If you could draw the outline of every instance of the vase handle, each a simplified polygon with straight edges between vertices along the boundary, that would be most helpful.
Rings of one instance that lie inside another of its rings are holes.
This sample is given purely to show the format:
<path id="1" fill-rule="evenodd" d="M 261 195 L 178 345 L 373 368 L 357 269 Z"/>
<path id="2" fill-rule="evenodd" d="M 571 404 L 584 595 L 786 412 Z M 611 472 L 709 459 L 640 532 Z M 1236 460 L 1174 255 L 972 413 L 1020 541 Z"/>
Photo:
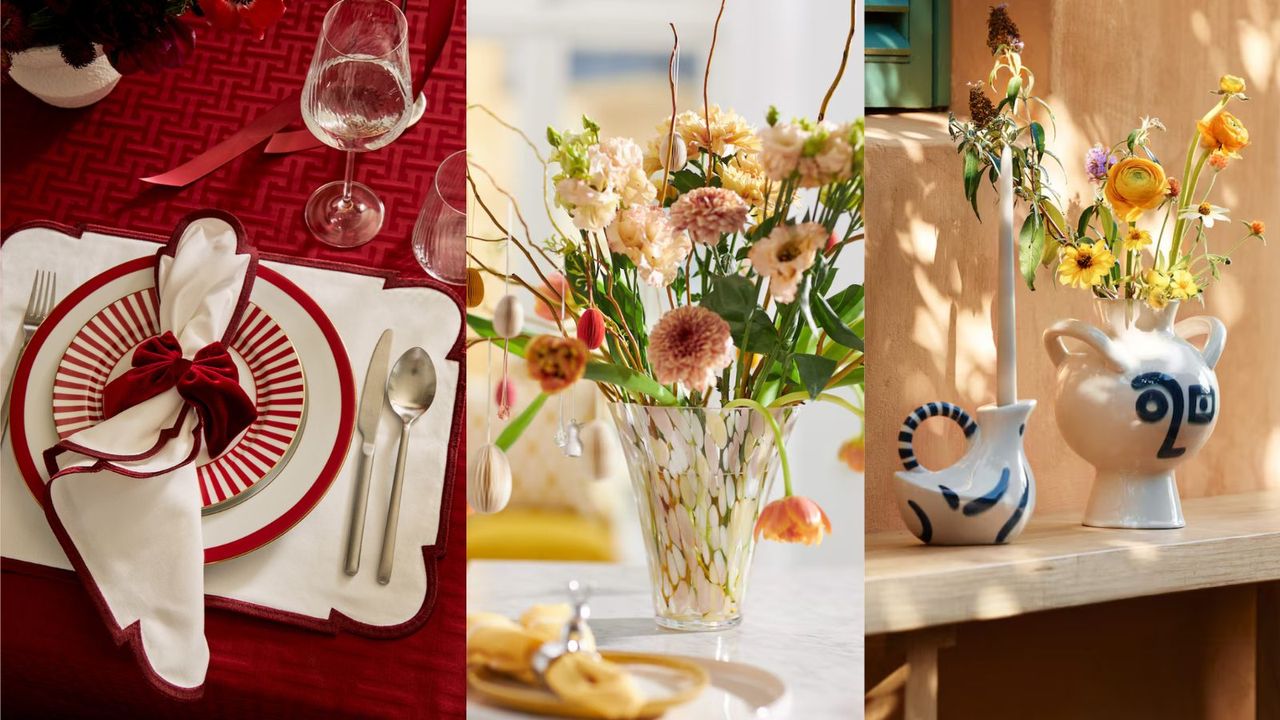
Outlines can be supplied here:
<path id="1" fill-rule="evenodd" d="M 967 441 L 972 444 L 979 427 L 966 411 L 958 406 L 947 402 L 931 402 L 918 407 L 907 416 L 902 425 L 899 435 L 899 457 L 906 471 L 916 470 L 920 465 L 915 456 L 913 443 L 915 431 L 927 419 L 938 416 L 948 417 L 961 427 Z"/>
<path id="2" fill-rule="evenodd" d="M 1119 373 L 1125 372 L 1128 368 L 1129 364 L 1121 355 L 1109 336 L 1099 329 L 1079 320 L 1069 319 L 1060 321 L 1046 330 L 1043 337 L 1045 347 L 1055 367 L 1060 366 L 1068 357 L 1083 354 L 1070 352 L 1063 341 L 1064 336 L 1082 342 L 1096 351 L 1111 371 Z"/>
<path id="3" fill-rule="evenodd" d="M 1175 324 L 1174 331 L 1177 336 L 1185 340 L 1204 335 L 1208 338 L 1200 351 L 1209 368 L 1213 369 L 1220 358 L 1224 348 L 1227 332 L 1225 326 L 1218 318 L 1206 315 L 1200 315 L 1187 318 Z"/>

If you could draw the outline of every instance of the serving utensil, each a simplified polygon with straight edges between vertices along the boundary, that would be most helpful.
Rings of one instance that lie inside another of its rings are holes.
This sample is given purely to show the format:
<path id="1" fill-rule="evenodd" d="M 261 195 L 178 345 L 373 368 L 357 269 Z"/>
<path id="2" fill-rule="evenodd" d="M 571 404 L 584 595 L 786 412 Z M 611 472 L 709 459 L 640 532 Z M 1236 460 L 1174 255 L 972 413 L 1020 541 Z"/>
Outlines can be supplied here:
<path id="1" fill-rule="evenodd" d="M 559 639 L 543 643 L 535 652 L 531 659 L 532 668 L 539 679 L 545 684 L 547 672 L 554 661 L 567 654 L 590 651 L 584 649 L 583 644 L 587 630 L 587 621 L 590 616 L 590 607 L 588 603 L 590 589 L 584 586 L 576 580 L 571 580 L 567 586 L 572 612 L 563 629 Z"/>
<path id="2" fill-rule="evenodd" d="M 391 578 L 405 467 L 411 426 L 430 407 L 436 394 L 437 382 L 434 364 L 426 351 L 419 347 L 414 347 L 402 354 L 395 364 L 386 382 L 386 396 L 392 408 L 402 421 L 402 428 L 377 578 L 379 583 L 387 584 Z"/>
<path id="3" fill-rule="evenodd" d="M 22 323 L 23 338 L 19 353 L 19 357 L 28 344 L 35 331 L 54 308 L 56 296 L 56 273 L 52 271 L 38 270 L 35 275 Z M 2 427 L 0 427 L 0 440 L 6 435 L 9 419 L 9 402 L 15 373 L 11 373 L 4 397 Z"/>
<path id="4" fill-rule="evenodd" d="M 360 463 L 354 496 L 344 570 L 348 576 L 355 576 L 359 570 L 370 480 L 376 446 L 376 439 L 385 404 L 386 382 L 393 331 L 387 328 L 382 334 L 371 356 L 362 392 L 357 428 L 362 438 Z"/>

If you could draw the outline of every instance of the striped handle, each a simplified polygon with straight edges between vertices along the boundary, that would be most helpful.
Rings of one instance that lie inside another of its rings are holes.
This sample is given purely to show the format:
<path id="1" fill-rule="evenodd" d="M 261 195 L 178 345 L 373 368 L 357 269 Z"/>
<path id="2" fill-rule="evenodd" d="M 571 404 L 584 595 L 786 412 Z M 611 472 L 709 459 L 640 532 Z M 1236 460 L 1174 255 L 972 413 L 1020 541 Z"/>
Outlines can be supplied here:
<path id="1" fill-rule="evenodd" d="M 915 456 L 913 441 L 915 430 L 927 419 L 938 416 L 946 417 L 956 422 L 961 428 L 967 440 L 971 441 L 979 426 L 966 411 L 956 405 L 946 402 L 931 402 L 918 407 L 905 418 L 899 434 L 899 455 L 905 469 L 909 471 L 917 469 L 920 465 Z"/>

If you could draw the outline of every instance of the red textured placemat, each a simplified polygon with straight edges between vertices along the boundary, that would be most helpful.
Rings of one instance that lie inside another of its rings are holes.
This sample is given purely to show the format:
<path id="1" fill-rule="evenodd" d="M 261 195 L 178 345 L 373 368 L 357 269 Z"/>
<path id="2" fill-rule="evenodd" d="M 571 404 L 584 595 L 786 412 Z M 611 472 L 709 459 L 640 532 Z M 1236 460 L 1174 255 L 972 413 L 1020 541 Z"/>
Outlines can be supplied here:
<path id="1" fill-rule="evenodd" d="M 243 221 L 255 245 L 267 252 L 420 275 L 407 240 L 438 160 L 465 145 L 465 3 L 460 0 L 451 37 L 426 89 L 429 107 L 422 121 L 385 149 L 358 157 L 356 177 L 380 193 L 389 211 L 381 235 L 363 248 L 339 251 L 312 240 L 301 222 L 300 211 L 312 189 L 342 175 L 342 155 L 322 148 L 289 156 L 264 156 L 258 147 L 183 190 L 149 187 L 136 179 L 171 168 L 220 140 L 301 85 L 328 2 L 294 2 L 284 20 L 261 43 L 245 35 L 205 33 L 190 63 L 166 74 L 127 76 L 104 101 L 83 110 L 63 110 L 45 106 L 8 81 L 0 92 L 0 227 L 9 228 L 28 221 L 49 220 L 70 224 L 92 223 L 166 235 L 189 210 L 211 207 L 232 211 Z M 449 509 L 450 549 L 440 563 L 435 609 L 421 632 L 398 640 L 371 640 L 344 633 L 322 634 L 214 609 L 206 617 L 211 660 L 203 699 L 187 703 L 172 701 L 151 689 L 128 648 L 117 648 L 76 577 L 68 573 L 4 572 L 0 587 L 0 680 L 4 687 L 0 710 L 15 717 L 464 717 L 465 685 L 462 672 L 465 625 L 465 493 L 455 492 Z M 422 0 L 410 0 L 410 23 L 419 42 L 425 25 Z M 465 467 L 455 468 L 454 487 L 464 487 Z"/>
<path id="2" fill-rule="evenodd" d="M 453 34 L 426 87 L 427 110 L 422 120 L 385 149 L 357 157 L 356 178 L 379 192 L 388 210 L 382 233 L 369 244 L 354 250 L 332 249 L 311 238 L 300 218 L 306 199 L 316 187 L 343 176 L 343 154 L 325 147 L 286 156 L 264 155 L 260 146 L 185 189 L 153 187 L 137 179 L 170 169 L 231 134 L 303 84 L 327 2 L 295 2 L 282 22 L 261 42 L 242 34 L 203 33 L 194 56 L 185 66 L 163 74 L 126 76 L 106 99 L 86 109 L 68 110 L 48 107 L 9 81 L 4 84 L 0 125 L 0 168 L 3 184 L 0 225 L 7 227 L 30 220 L 53 220 L 70 224 L 85 222 L 165 235 L 190 210 L 213 207 L 233 212 L 241 219 L 255 244 L 266 251 L 408 271 L 417 267 L 407 244 L 416 216 L 439 160 L 465 146 L 465 11 L 460 1 Z M 421 47 L 427 2 L 411 0 L 409 13 L 415 45 Z"/>

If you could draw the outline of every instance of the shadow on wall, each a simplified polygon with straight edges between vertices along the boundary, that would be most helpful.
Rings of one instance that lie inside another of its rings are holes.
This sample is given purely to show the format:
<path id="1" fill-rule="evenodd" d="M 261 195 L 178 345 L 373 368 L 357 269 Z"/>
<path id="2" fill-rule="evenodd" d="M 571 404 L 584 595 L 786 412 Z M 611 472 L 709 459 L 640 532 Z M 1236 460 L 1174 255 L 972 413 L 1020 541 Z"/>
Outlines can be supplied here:
<path id="1" fill-rule="evenodd" d="M 1231 108 L 1251 129 L 1251 144 L 1216 181 L 1213 202 L 1231 208 L 1233 221 L 1260 219 L 1280 228 L 1274 196 L 1280 177 L 1280 7 L 1262 0 L 1230 0 L 1209 5 L 1191 0 L 1050 0 L 1011 0 L 1010 11 L 1028 46 L 1023 58 L 1036 73 L 1036 90 L 1056 111 L 1056 129 L 1049 142 L 1065 166 L 1054 184 L 1075 211 L 1091 192 L 1082 162 L 1090 145 L 1121 141 L 1145 114 L 1161 118 L 1169 128 L 1153 145 L 1172 175 L 1181 175 L 1183 155 L 1197 119 L 1218 99 L 1208 94 L 1224 72 L 1245 77 L 1251 101 Z M 898 467 L 896 433 L 900 419 L 919 403 L 940 399 L 960 402 L 970 409 L 993 400 L 995 352 L 991 319 L 996 253 L 995 195 L 988 186 L 979 195 L 980 224 L 963 198 L 960 161 L 946 133 L 945 113 L 868 118 L 868 144 L 868 325 L 873 361 L 868 377 L 869 426 L 866 518 L 868 531 L 901 528 L 889 483 Z M 1223 408 L 1215 434 L 1204 450 L 1178 473 L 1183 496 L 1192 497 L 1280 486 L 1280 384 L 1269 379 L 1280 343 L 1280 315 L 1268 310 L 1280 304 L 1280 253 L 1253 241 L 1241 247 L 1203 305 L 1188 302 L 1179 315 L 1214 314 L 1230 328 L 1226 353 L 1218 368 Z M 1039 483 L 1038 512 L 1083 510 L 1093 469 L 1063 444 L 1052 416 L 1055 374 L 1040 341 L 1044 328 L 1063 317 L 1093 318 L 1089 294 L 1056 285 L 1051 274 L 1040 274 L 1035 292 L 1018 291 L 1020 395 L 1040 401 L 1028 428 L 1027 450 Z M 987 78 L 992 59 L 985 45 L 986 0 L 954 0 L 953 99 L 967 100 L 966 81 Z M 933 422 L 916 436 L 923 462 L 931 467 L 949 463 L 963 452 L 963 438 L 947 423 Z M 1238 237 L 1234 230 L 1212 234 L 1215 252 L 1227 249 Z"/>

